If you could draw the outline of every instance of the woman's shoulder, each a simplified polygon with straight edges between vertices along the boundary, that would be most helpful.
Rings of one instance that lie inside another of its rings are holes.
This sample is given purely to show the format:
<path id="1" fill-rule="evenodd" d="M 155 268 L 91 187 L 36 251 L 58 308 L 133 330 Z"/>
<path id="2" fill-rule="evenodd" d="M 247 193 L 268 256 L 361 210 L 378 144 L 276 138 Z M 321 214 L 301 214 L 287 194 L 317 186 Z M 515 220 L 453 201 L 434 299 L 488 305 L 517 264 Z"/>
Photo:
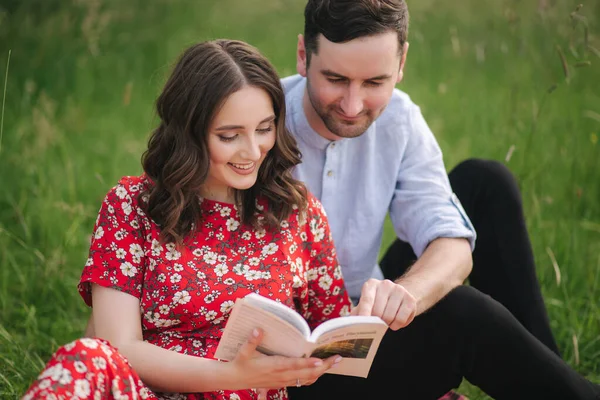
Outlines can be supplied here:
<path id="1" fill-rule="evenodd" d="M 136 202 L 138 195 L 148 189 L 151 182 L 147 176 L 142 175 L 140 176 L 124 176 L 118 180 L 117 184 L 109 190 L 107 197 L 115 197 L 119 199 Z"/>
<path id="2" fill-rule="evenodd" d="M 115 208 L 122 209 L 127 216 L 132 213 L 142 215 L 144 214 L 139 206 L 140 201 L 140 195 L 148 190 L 151 182 L 147 176 L 142 175 L 140 176 L 124 176 L 118 180 L 117 184 L 111 188 L 105 196 L 104 203 Z"/>

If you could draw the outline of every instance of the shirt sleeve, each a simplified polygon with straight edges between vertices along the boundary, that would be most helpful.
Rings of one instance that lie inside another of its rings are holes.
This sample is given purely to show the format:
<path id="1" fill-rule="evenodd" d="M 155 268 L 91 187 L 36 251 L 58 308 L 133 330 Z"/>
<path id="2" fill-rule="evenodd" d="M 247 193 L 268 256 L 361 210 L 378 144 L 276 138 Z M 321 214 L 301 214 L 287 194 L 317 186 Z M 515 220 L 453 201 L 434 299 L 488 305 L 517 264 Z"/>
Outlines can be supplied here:
<path id="1" fill-rule="evenodd" d="M 417 257 L 421 255 L 430 242 L 440 237 L 459 238 L 467 238 L 474 250 L 476 234 L 472 224 L 459 201 L 452 191 L 444 165 L 441 150 L 419 109 L 416 105 L 409 105 L 408 139 L 398 173 L 396 186 L 392 202 L 390 206 L 390 216 L 398 237 L 402 240 L 410 243 Z"/>
<path id="2" fill-rule="evenodd" d="M 78 288 L 81 295 L 88 306 L 92 307 L 91 288 L 91 283 L 95 283 L 104 287 L 112 288 L 129 294 L 139 299 L 141 295 L 143 280 L 145 260 L 144 249 L 144 234 L 139 219 L 137 201 L 137 193 L 131 190 L 136 185 L 130 185 L 124 178 L 119 184 L 108 192 L 102 204 L 94 227 L 88 259 L 84 268 Z"/>
<path id="3" fill-rule="evenodd" d="M 303 316 L 304 316 L 312 330 L 326 320 L 345 315 L 349 315 L 351 303 L 344 285 L 341 268 L 338 262 L 327 218 L 323 206 L 315 197 L 309 196 L 306 214 L 305 234 L 302 246 L 310 251 L 306 274 L 308 289 L 308 308 Z"/>

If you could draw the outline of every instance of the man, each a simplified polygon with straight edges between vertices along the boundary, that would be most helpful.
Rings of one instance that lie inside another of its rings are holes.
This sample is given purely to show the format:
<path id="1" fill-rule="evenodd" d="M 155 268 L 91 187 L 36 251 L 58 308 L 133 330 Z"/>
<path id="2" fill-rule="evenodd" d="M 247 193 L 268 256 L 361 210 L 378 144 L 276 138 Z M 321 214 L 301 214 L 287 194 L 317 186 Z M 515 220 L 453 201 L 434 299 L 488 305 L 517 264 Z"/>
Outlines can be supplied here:
<path id="1" fill-rule="evenodd" d="M 591 398 L 592 387 L 560 360 L 548 323 L 535 272 L 518 192 L 512 176 L 498 164 L 474 160 L 462 164 L 450 175 L 481 232 L 472 273 L 475 230 L 457 197 L 452 193 L 440 149 L 420 112 L 407 95 L 394 88 L 402 79 L 408 51 L 407 30 L 409 13 L 403 0 L 309 0 L 305 10 L 305 34 L 298 37 L 297 75 L 283 79 L 288 110 L 287 125 L 296 137 L 304 159 L 294 172 L 322 202 L 326 209 L 349 294 L 357 304 L 352 313 L 379 316 L 390 325 L 367 380 L 326 375 L 307 388 L 291 390 L 292 398 L 373 398 L 395 394 L 407 399 L 436 398 L 458 385 L 464 376 L 496 397 L 563 395 L 567 398 Z M 399 240 L 388 251 L 379 268 L 377 259 L 388 209 Z M 476 290 L 460 286 L 469 275 L 472 284 L 504 303 L 539 340 L 526 331 L 504 307 Z M 498 185 L 501 199 L 494 201 L 496 194 L 480 184 L 491 179 Z M 515 259 L 504 253 L 508 244 Z"/>

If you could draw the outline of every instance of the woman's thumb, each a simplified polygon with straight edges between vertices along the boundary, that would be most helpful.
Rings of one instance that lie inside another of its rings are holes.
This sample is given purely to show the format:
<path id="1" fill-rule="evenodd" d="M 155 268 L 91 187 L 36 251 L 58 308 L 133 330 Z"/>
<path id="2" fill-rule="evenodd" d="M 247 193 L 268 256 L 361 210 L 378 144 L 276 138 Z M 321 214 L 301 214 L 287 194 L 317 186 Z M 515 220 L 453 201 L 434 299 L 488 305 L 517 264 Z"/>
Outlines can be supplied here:
<path id="1" fill-rule="evenodd" d="M 241 357 L 247 359 L 251 358 L 253 356 L 254 352 L 262 339 L 263 333 L 260 329 L 254 328 L 251 336 L 248 341 L 241 346 L 237 354 L 237 358 Z"/>

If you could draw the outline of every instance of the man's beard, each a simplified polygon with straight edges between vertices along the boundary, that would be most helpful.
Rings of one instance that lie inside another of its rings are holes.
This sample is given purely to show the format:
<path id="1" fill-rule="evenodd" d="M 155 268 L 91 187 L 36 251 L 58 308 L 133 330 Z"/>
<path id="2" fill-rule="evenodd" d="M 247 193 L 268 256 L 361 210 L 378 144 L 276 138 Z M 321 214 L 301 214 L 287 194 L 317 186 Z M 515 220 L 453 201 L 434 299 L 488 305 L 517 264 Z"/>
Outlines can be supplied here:
<path id="1" fill-rule="evenodd" d="M 310 102 L 317 115 L 321 118 L 324 124 L 330 132 L 339 137 L 344 138 L 354 138 L 362 135 L 370 126 L 373 123 L 374 119 L 370 110 L 363 111 L 363 118 L 356 121 L 344 121 L 341 117 L 337 117 L 337 107 L 324 107 L 318 102 L 312 94 L 311 86 L 307 83 L 307 91 Z"/>

